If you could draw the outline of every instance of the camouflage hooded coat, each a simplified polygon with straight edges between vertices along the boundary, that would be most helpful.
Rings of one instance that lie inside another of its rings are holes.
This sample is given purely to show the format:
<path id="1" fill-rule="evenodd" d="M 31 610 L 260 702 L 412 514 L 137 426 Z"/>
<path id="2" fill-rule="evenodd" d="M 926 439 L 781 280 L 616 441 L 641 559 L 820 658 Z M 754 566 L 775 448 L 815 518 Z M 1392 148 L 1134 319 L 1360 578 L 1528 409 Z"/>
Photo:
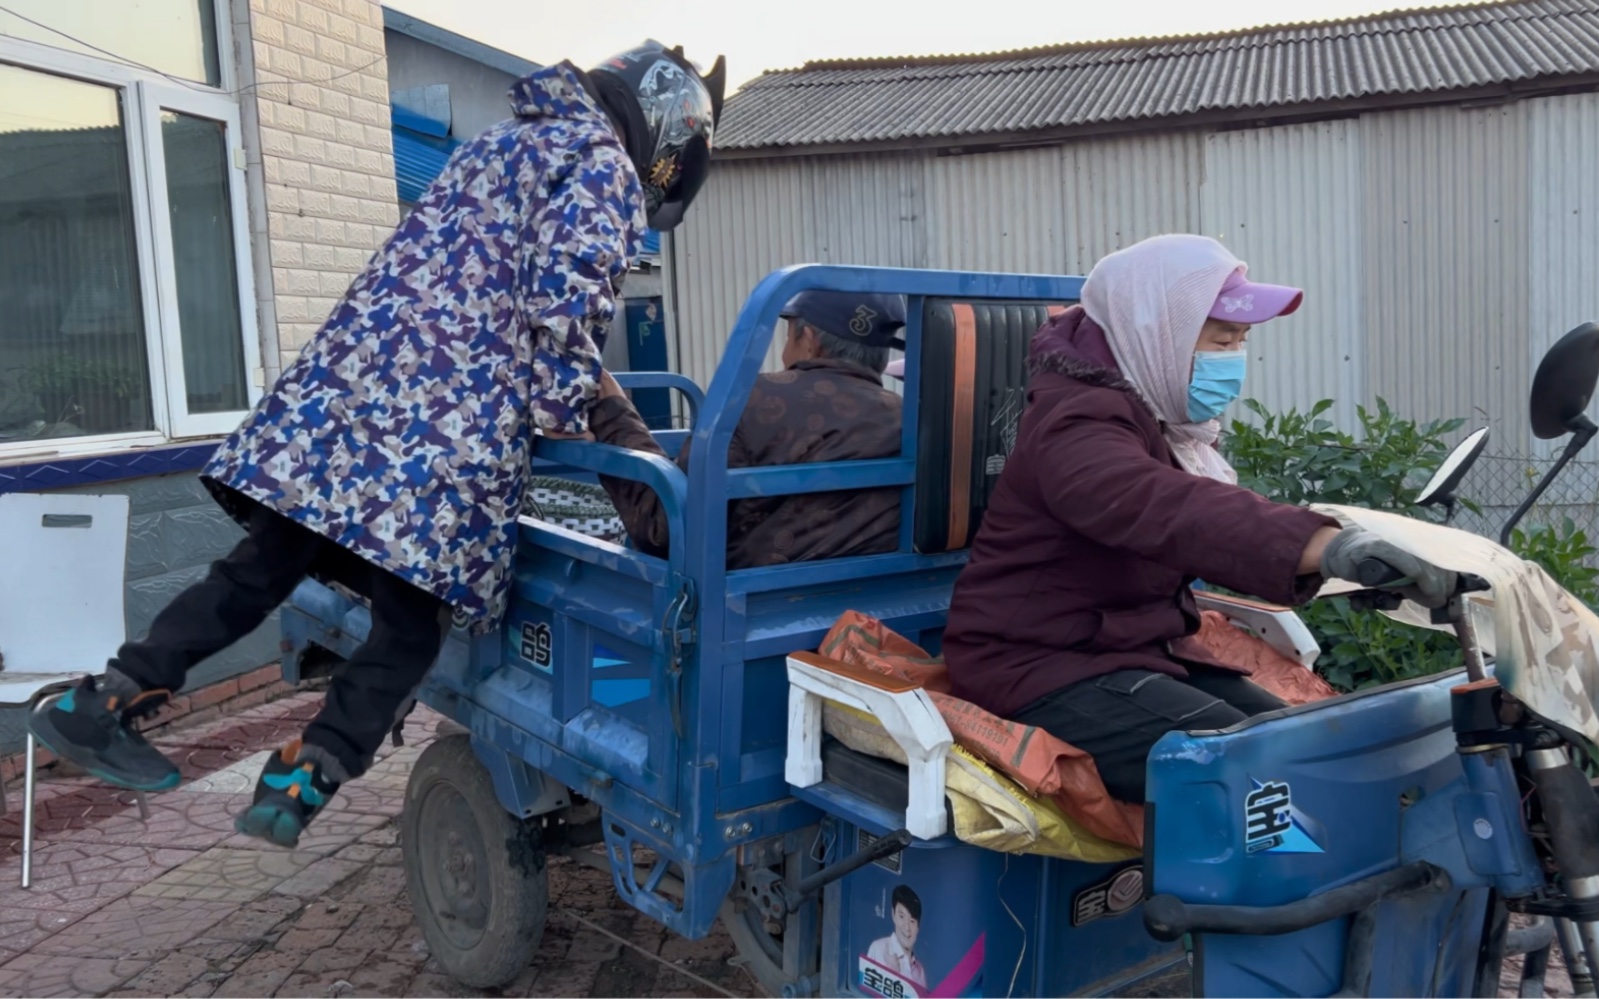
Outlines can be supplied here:
<path id="1" fill-rule="evenodd" d="M 637 173 L 603 110 L 585 93 L 576 70 L 565 62 L 521 79 L 509 93 L 516 115 L 460 147 L 419 203 L 351 285 L 344 299 L 242 426 L 224 442 L 201 474 L 223 505 L 239 517 L 238 493 L 261 503 L 447 602 L 480 626 L 501 616 L 534 427 L 582 433 L 597 385 L 601 341 L 615 311 L 616 291 L 646 227 Z"/>

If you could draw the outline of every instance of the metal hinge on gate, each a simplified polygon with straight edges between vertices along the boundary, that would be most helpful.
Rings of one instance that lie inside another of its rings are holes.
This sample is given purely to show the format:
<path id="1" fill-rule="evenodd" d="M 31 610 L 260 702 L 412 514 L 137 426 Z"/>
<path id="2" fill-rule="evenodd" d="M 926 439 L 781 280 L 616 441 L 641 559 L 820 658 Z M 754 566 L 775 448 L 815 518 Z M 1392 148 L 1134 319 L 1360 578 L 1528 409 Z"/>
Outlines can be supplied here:
<path id="1" fill-rule="evenodd" d="M 684 734 L 682 715 L 682 682 L 684 657 L 697 640 L 696 622 L 697 604 L 692 581 L 684 580 L 678 593 L 668 608 L 663 623 L 663 632 L 667 641 L 668 653 L 667 671 L 668 691 L 674 730 L 677 737 L 682 738 Z"/>

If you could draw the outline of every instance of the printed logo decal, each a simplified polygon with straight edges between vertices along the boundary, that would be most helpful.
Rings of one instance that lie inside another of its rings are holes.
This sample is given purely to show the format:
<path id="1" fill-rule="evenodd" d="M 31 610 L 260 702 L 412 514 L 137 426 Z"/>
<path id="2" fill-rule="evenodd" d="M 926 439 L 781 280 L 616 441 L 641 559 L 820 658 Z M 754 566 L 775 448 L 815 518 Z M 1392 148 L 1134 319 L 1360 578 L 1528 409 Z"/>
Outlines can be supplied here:
<path id="1" fill-rule="evenodd" d="M 1134 908 L 1142 898 L 1144 887 L 1142 864 L 1135 863 L 1118 871 L 1103 881 L 1080 889 L 1073 898 L 1071 923 L 1074 927 L 1105 918 L 1119 916 Z"/>
<path id="2" fill-rule="evenodd" d="M 520 629 L 519 656 L 539 670 L 548 672 L 552 670 L 553 654 L 552 630 L 548 623 L 522 622 Z"/>
<path id="3" fill-rule="evenodd" d="M 915 986 L 893 971 L 877 965 L 864 956 L 859 959 L 859 970 L 861 977 L 861 985 L 869 994 L 886 999 L 914 999 L 921 995 Z"/>
<path id="4" fill-rule="evenodd" d="M 1263 782 L 1250 778 L 1253 788 L 1245 798 L 1245 854 L 1272 853 L 1305 854 L 1325 852 L 1315 837 L 1322 833 L 1320 826 L 1293 806 L 1289 784 L 1282 781 Z"/>
<path id="5" fill-rule="evenodd" d="M 872 331 L 873 321 L 877 318 L 878 312 L 863 304 L 858 306 L 848 323 L 849 331 L 858 336 L 865 337 Z"/>

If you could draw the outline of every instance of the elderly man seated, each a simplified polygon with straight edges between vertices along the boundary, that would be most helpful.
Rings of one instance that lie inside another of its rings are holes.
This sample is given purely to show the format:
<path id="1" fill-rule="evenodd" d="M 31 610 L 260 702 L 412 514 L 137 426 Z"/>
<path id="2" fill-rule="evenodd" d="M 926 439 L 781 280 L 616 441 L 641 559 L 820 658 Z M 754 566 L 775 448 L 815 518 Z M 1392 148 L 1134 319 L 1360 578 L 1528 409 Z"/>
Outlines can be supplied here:
<path id="1" fill-rule="evenodd" d="M 892 347 L 903 348 L 906 302 L 902 296 L 812 291 L 795 296 L 780 314 L 787 324 L 781 372 L 759 376 L 731 442 L 727 463 L 730 468 L 892 457 L 900 453 L 902 400 L 881 383 Z M 892 551 L 897 547 L 900 519 L 900 490 L 888 488 L 736 500 L 729 505 L 727 565 L 732 569 Z M 655 493 L 644 484 L 601 476 L 601 483 L 617 508 L 634 544 L 641 550 L 664 558 L 668 542 L 666 521 Z M 619 385 L 605 373 L 599 399 L 590 414 L 590 428 L 597 441 L 665 456 Z M 686 471 L 691 447 L 686 442 L 676 461 Z"/>

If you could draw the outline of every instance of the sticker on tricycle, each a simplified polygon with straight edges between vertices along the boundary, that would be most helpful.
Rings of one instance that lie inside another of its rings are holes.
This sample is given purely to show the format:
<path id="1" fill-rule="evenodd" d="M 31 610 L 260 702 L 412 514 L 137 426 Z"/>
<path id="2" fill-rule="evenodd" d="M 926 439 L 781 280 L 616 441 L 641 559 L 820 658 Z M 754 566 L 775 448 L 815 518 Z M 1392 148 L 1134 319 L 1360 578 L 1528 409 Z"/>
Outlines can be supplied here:
<path id="1" fill-rule="evenodd" d="M 931 979 L 917 946 L 922 940 L 922 900 L 908 884 L 901 883 L 884 892 L 885 898 L 874 907 L 877 918 L 884 919 L 864 953 L 857 952 L 858 985 L 865 994 L 883 999 L 922 999 L 926 997 L 981 997 L 986 934 L 981 934 L 939 979 Z M 936 966 L 959 952 L 936 947 L 929 953 Z M 942 936 L 947 937 L 951 928 L 944 925 Z"/>
<path id="2" fill-rule="evenodd" d="M 1254 788 L 1245 797 L 1245 852 L 1249 855 L 1265 853 L 1285 853 L 1300 854 L 1325 852 L 1315 836 L 1322 828 L 1293 805 L 1290 785 L 1285 781 L 1272 780 L 1264 782 L 1250 778 Z"/>
<path id="3" fill-rule="evenodd" d="M 552 670 L 552 653 L 553 647 L 552 630 L 549 624 L 544 622 L 522 622 L 520 630 L 519 656 L 539 670 L 548 672 Z"/>
<path id="4" fill-rule="evenodd" d="M 1143 895 L 1144 882 L 1141 862 L 1120 869 L 1104 881 L 1080 889 L 1073 898 L 1071 922 L 1073 926 L 1081 926 L 1100 919 L 1122 915 L 1136 906 Z"/>

